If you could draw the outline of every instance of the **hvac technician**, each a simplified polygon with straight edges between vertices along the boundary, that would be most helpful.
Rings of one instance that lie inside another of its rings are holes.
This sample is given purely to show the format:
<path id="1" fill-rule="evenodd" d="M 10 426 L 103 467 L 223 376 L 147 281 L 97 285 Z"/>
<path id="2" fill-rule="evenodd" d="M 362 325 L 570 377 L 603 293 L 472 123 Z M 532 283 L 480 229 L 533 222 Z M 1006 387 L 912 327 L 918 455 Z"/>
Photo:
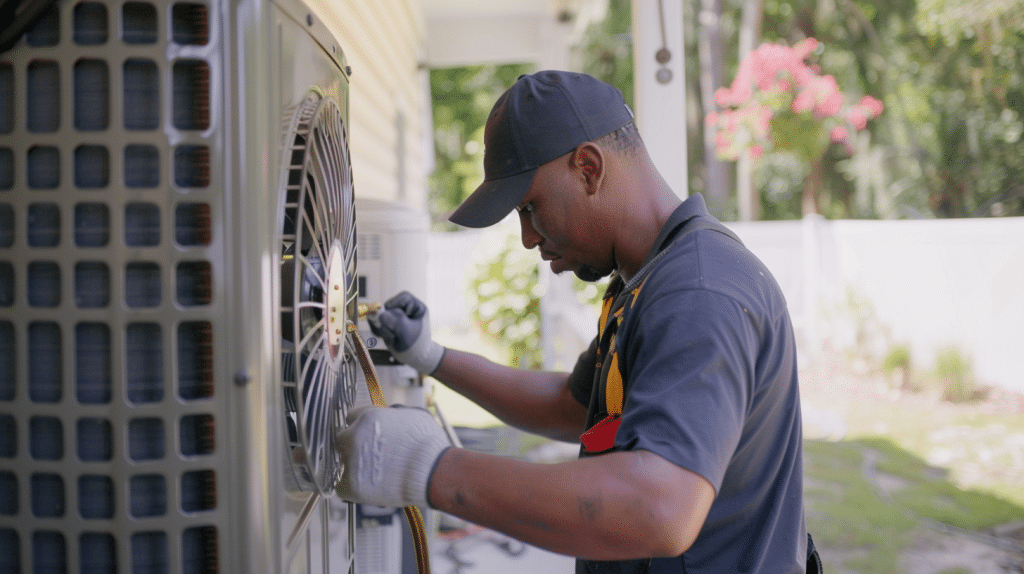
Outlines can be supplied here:
<path id="1" fill-rule="evenodd" d="M 633 117 L 618 89 L 583 74 L 547 71 L 521 77 L 495 104 L 485 130 L 485 180 L 450 218 L 467 227 L 489 227 L 517 209 L 525 248 L 537 247 L 554 272 L 570 271 L 590 282 L 611 274 L 598 336 L 570 374 L 517 370 L 432 342 L 426 306 L 406 292 L 397 296 L 370 322 L 399 360 L 453 388 L 514 427 L 565 441 L 582 442 L 580 459 L 558 464 L 536 464 L 450 447 L 442 429 L 425 410 L 404 408 L 370 408 L 354 411 L 338 441 L 346 468 L 338 489 L 344 499 L 384 506 L 427 505 L 549 550 L 577 557 L 577 572 L 682 573 L 798 573 L 819 571 L 816 561 L 810 565 L 802 495 L 802 438 L 794 336 L 785 300 L 770 273 L 726 228 L 709 215 L 699 194 L 681 202 L 656 171 L 633 124 Z"/>

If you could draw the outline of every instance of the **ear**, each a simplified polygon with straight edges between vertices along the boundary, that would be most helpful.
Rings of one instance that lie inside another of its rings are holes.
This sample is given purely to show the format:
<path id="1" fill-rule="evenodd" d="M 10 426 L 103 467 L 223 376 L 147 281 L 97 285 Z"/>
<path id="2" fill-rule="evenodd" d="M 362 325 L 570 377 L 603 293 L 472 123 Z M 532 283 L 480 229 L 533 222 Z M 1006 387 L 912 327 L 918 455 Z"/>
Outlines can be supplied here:
<path id="1" fill-rule="evenodd" d="M 606 166 L 606 158 L 600 147 L 592 142 L 584 142 L 578 146 L 571 155 L 572 170 L 585 182 L 587 194 L 592 194 L 596 193 L 604 181 Z"/>

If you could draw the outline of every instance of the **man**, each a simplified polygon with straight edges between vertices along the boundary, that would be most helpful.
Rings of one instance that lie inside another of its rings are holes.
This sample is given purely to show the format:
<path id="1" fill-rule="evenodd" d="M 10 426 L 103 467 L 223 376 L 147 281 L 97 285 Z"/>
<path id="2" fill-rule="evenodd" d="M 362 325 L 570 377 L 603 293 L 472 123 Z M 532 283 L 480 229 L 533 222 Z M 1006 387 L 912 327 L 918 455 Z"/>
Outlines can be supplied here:
<path id="1" fill-rule="evenodd" d="M 343 498 L 380 505 L 425 504 L 546 549 L 577 557 L 577 572 L 802 573 L 809 570 L 802 492 L 802 440 L 794 339 L 785 300 L 768 270 L 708 213 L 699 194 L 681 202 L 654 168 L 618 90 L 587 75 L 547 71 L 521 77 L 495 104 L 485 130 L 485 180 L 450 219 L 469 228 L 490 226 L 517 209 L 525 248 L 537 248 L 556 274 L 567 270 L 588 281 L 612 274 L 600 334 L 571 373 L 523 371 L 500 365 L 476 355 L 444 348 L 431 340 L 426 306 L 407 293 L 394 297 L 371 322 L 397 358 L 473 400 L 510 425 L 557 439 L 584 443 L 579 460 L 556 464 L 535 464 L 449 447 L 437 423 L 423 410 L 367 408 L 353 412 L 338 441 L 346 467 L 338 490 Z"/>

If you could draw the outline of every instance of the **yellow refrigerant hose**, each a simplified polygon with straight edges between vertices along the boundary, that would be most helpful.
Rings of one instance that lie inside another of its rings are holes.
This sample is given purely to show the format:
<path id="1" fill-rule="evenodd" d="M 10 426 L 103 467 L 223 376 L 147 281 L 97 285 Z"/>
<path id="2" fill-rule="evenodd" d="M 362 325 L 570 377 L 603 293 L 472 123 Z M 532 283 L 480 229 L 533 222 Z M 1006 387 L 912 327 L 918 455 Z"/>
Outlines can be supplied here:
<path id="1" fill-rule="evenodd" d="M 380 386 L 377 374 L 368 351 L 355 323 L 349 322 L 347 328 L 355 344 L 358 359 L 366 379 L 372 404 L 381 407 L 387 406 L 386 400 Z M 417 571 L 421 574 L 430 574 L 430 569 L 427 536 L 423 517 L 419 509 L 414 504 L 403 508 L 412 536 L 417 564 Z M 380 304 L 361 305 L 358 308 L 360 317 L 380 310 Z"/>

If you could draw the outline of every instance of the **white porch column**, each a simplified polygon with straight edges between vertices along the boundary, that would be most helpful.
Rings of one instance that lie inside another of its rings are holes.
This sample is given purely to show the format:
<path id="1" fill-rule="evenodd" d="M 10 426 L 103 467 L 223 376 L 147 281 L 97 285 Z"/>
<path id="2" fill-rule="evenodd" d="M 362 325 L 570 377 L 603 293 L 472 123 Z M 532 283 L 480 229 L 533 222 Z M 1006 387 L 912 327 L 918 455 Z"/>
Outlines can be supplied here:
<path id="1" fill-rule="evenodd" d="M 633 19 L 635 112 L 638 128 L 653 161 L 662 176 L 680 198 L 688 197 L 686 106 L 682 0 L 632 0 Z M 664 63 L 657 62 L 656 55 L 665 47 L 671 57 Z"/>

